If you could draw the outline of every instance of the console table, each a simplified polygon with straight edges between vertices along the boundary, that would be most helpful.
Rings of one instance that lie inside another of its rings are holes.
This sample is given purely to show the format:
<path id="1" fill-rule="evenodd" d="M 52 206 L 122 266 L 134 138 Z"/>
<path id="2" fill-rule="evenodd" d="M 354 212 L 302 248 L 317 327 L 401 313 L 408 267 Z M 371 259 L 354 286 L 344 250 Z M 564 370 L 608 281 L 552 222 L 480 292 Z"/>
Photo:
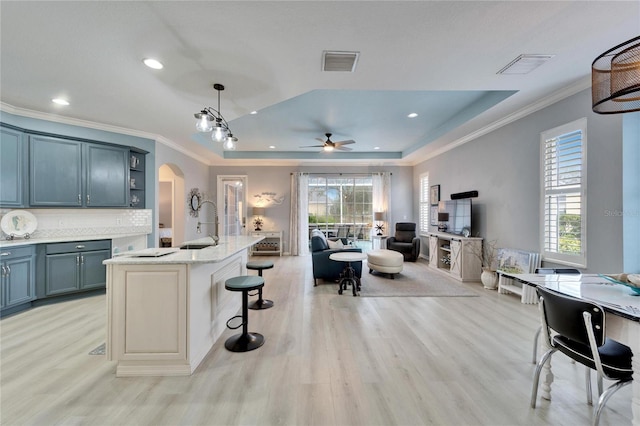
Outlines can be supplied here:
<path id="1" fill-rule="evenodd" d="M 461 281 L 480 281 L 480 277 L 482 270 L 482 265 L 480 259 L 473 253 L 480 253 L 482 248 L 482 238 L 472 237 L 464 237 L 456 234 L 438 233 L 429 233 L 429 266 L 450 276 Z"/>

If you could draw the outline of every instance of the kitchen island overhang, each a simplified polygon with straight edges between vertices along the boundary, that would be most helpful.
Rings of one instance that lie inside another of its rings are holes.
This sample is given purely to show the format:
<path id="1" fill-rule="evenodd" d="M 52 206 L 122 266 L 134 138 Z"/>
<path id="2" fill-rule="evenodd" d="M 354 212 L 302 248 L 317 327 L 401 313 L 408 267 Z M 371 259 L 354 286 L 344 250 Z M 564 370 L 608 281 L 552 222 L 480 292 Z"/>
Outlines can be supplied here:
<path id="1" fill-rule="evenodd" d="M 104 261 L 107 268 L 107 327 L 106 352 L 107 360 L 117 361 L 116 376 L 163 376 L 192 374 L 225 330 L 227 320 L 236 314 L 242 301 L 224 288 L 224 282 L 231 277 L 245 275 L 249 247 L 263 239 L 262 237 L 239 236 L 222 238 L 219 245 L 195 250 L 178 250 L 174 248 L 159 248 L 136 251 Z M 207 238 L 188 243 L 195 244 L 206 242 Z"/>

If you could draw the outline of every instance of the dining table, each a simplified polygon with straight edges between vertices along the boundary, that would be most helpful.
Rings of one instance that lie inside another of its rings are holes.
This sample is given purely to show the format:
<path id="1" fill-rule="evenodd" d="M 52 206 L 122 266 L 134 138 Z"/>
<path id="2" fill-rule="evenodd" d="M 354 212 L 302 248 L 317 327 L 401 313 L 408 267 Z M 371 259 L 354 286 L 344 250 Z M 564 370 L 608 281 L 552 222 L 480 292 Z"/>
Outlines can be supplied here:
<path id="1" fill-rule="evenodd" d="M 597 303 L 602 307 L 605 313 L 606 336 L 630 347 L 634 354 L 632 361 L 633 375 L 631 408 L 632 412 L 632 425 L 640 426 L 640 295 L 627 286 L 616 283 L 601 274 L 518 274 L 500 271 L 499 274 L 516 281 L 522 285 L 534 288 L 543 287 L 571 296 Z M 541 396 L 547 400 L 551 400 L 551 388 L 554 378 L 550 358 L 543 368 L 542 375 Z M 541 354 L 551 348 L 544 339 L 540 339 Z"/>

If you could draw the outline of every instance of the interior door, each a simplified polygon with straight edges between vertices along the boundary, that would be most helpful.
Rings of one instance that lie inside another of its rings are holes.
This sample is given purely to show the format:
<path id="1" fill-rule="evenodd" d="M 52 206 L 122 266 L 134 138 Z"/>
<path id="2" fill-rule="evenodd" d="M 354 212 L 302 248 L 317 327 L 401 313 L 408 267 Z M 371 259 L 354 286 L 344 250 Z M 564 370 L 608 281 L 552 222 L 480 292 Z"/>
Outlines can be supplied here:
<path id="1" fill-rule="evenodd" d="M 218 176 L 217 189 L 217 202 L 219 213 L 219 231 L 220 235 L 229 236 L 237 236 L 246 234 L 246 199 L 247 179 L 247 175 L 235 176 L 231 176 L 224 175 Z"/>

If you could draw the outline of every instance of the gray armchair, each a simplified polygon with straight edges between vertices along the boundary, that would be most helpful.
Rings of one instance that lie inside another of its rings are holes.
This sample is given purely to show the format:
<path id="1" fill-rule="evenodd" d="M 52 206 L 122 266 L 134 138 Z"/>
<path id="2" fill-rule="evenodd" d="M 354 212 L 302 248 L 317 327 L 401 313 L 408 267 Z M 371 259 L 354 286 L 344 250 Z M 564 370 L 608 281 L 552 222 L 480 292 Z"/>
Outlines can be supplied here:
<path id="1" fill-rule="evenodd" d="M 419 256 L 420 250 L 420 238 L 416 236 L 416 224 L 414 223 L 398 222 L 400 223 L 396 223 L 396 231 L 394 236 L 387 238 L 387 249 L 399 252 L 403 255 L 405 261 L 410 261 L 415 262 Z"/>

